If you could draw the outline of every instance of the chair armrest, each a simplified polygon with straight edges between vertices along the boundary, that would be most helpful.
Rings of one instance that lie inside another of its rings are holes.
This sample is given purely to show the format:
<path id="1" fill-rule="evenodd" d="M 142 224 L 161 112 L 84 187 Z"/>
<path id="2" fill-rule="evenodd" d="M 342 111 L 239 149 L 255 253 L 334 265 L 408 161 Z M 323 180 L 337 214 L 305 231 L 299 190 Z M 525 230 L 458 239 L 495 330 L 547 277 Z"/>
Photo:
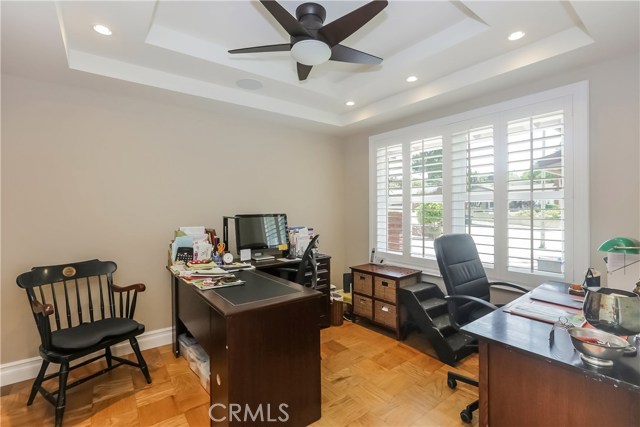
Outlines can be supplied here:
<path id="1" fill-rule="evenodd" d="M 54 313 L 54 309 L 53 305 L 49 304 L 43 304 L 38 301 L 31 301 L 31 305 L 33 313 L 40 314 L 45 315 L 43 316 L 48 316 Z"/>
<path id="2" fill-rule="evenodd" d="M 498 310 L 498 307 L 482 299 L 476 297 L 465 295 L 446 295 L 444 296 L 445 300 L 452 300 L 456 299 L 465 300 L 476 302 L 494 310 Z"/>
<path id="3" fill-rule="evenodd" d="M 112 285 L 114 292 L 127 292 L 133 290 L 137 292 L 143 292 L 147 289 L 145 285 L 141 283 L 137 283 L 137 284 L 128 285 L 128 286 L 121 287 L 117 285 Z"/>
<path id="4" fill-rule="evenodd" d="M 526 293 L 530 291 L 530 289 L 525 288 L 519 285 L 509 282 L 490 282 L 490 286 L 494 286 L 498 285 L 499 286 L 503 286 L 515 289 L 520 291 L 524 293 Z"/>
<path id="5" fill-rule="evenodd" d="M 144 292 L 146 288 L 145 284 L 139 283 L 121 287 L 116 285 L 112 285 L 113 291 L 119 294 L 118 302 L 119 310 L 119 317 L 124 317 L 132 319 L 134 316 L 136 305 L 138 292 Z M 130 298 L 131 291 L 133 291 L 133 297 Z"/>

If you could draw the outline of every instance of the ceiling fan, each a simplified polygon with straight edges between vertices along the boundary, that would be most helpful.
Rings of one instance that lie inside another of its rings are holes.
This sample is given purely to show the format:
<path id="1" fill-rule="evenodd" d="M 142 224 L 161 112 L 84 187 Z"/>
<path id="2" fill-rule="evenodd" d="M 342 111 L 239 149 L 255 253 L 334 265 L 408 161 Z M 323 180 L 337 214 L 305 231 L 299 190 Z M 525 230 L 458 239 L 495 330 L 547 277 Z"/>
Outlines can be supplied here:
<path id="1" fill-rule="evenodd" d="M 367 23 L 388 5 L 388 0 L 375 0 L 325 25 L 326 11 L 324 7 L 316 3 L 303 3 L 296 8 L 296 19 L 282 6 L 278 2 L 271 0 L 259 0 L 268 11 L 290 35 L 290 43 L 260 46 L 231 50 L 227 51 L 232 54 L 290 51 L 292 56 L 297 62 L 297 73 L 300 81 L 306 80 L 313 66 L 321 64 L 329 60 L 353 63 L 370 64 L 380 64 L 383 59 L 339 44 Z"/>

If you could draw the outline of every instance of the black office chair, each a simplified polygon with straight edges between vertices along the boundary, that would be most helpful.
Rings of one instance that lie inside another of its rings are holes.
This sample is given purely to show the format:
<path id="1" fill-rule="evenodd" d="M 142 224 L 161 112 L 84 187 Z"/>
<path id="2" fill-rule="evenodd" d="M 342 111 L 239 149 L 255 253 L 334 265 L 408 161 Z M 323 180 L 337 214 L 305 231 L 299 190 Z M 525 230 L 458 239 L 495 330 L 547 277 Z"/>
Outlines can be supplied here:
<path id="1" fill-rule="evenodd" d="M 449 234 L 438 237 L 434 242 L 434 246 L 439 269 L 444 281 L 448 295 L 444 297 L 447 301 L 449 316 L 454 327 L 459 331 L 461 326 L 476 320 L 499 307 L 490 303 L 490 287 L 499 285 L 516 289 L 524 293 L 528 292 L 527 288 L 508 282 L 489 282 L 472 237 L 467 234 Z M 478 387 L 478 381 L 450 371 L 447 377 L 447 383 L 450 388 L 455 388 L 458 381 Z M 476 400 L 466 407 L 460 414 L 462 420 L 467 423 L 471 423 L 473 411 L 478 408 L 478 401 Z"/>
<path id="2" fill-rule="evenodd" d="M 318 274 L 316 256 L 316 248 L 319 235 L 315 235 L 307 247 L 297 268 L 283 267 L 278 269 L 280 276 L 294 282 L 314 289 L 317 287 L 318 279 Z"/>
<path id="3" fill-rule="evenodd" d="M 43 360 L 40 370 L 32 386 L 27 405 L 32 404 L 38 391 L 55 407 L 55 427 L 61 426 L 66 402 L 66 390 L 124 364 L 140 368 L 147 382 L 151 384 L 151 378 L 135 337 L 143 333 L 146 327 L 133 319 L 138 293 L 145 291 L 145 285 L 140 283 L 124 287 L 114 286 L 112 275 L 117 268 L 115 262 L 92 260 L 82 262 L 33 268 L 17 277 L 17 284 L 27 292 L 29 302 L 41 340 L 39 352 Z M 104 357 L 108 367 L 67 385 L 68 372 Z M 112 355 L 110 347 L 128 339 L 139 363 Z M 51 392 L 42 387 L 43 382 L 55 377 L 59 378 L 59 390 Z M 70 362 L 102 349 L 104 353 L 70 367 Z M 59 372 L 44 376 L 50 363 L 60 364 Z"/>

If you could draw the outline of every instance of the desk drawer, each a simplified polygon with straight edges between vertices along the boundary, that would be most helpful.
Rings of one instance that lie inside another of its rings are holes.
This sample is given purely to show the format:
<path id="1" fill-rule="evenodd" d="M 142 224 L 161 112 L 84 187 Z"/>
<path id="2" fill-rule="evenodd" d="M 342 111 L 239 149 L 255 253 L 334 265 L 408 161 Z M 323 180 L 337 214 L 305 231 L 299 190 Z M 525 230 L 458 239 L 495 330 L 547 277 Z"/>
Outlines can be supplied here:
<path id="1" fill-rule="evenodd" d="M 211 348 L 210 319 L 210 308 L 203 298 L 199 296 L 195 286 L 179 283 L 177 297 L 178 311 L 180 314 L 180 319 L 191 334 L 203 348 L 208 355 Z"/>
<path id="2" fill-rule="evenodd" d="M 353 309 L 356 315 L 364 317 L 372 320 L 372 299 L 364 296 L 358 295 L 353 295 Z"/>
<path id="3" fill-rule="evenodd" d="M 396 281 L 376 276 L 375 278 L 374 293 L 375 297 L 395 304 L 396 300 Z"/>
<path id="4" fill-rule="evenodd" d="M 372 288 L 372 282 L 373 284 L 372 276 L 367 274 L 357 272 L 353 272 L 353 288 L 354 292 L 371 296 L 373 295 Z"/>
<path id="5" fill-rule="evenodd" d="M 390 304 L 380 301 L 375 301 L 374 320 L 387 326 L 394 328 L 396 328 L 396 305 Z"/>

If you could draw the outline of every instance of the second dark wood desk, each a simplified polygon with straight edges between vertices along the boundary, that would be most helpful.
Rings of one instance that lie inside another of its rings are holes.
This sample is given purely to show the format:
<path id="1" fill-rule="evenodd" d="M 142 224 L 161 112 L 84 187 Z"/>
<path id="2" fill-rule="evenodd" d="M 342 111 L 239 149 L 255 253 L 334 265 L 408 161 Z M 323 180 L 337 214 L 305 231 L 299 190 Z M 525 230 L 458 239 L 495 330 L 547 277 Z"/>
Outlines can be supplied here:
<path id="1" fill-rule="evenodd" d="M 274 425 L 296 427 L 309 425 L 321 417 L 320 360 L 320 340 L 318 320 L 319 301 L 322 297 L 319 292 L 258 271 L 244 271 L 236 274 L 247 283 L 241 286 L 203 291 L 172 275 L 172 299 L 174 331 L 174 353 L 179 356 L 177 335 L 188 330 L 210 356 L 211 391 L 210 396 L 212 426 Z M 259 410 L 261 415 L 255 420 L 241 418 L 248 414 L 257 416 Z M 277 423 L 267 422 L 267 416 L 279 419 Z M 239 410 L 237 418 L 230 413 L 234 410 Z"/>
<path id="2" fill-rule="evenodd" d="M 505 306 L 463 327 L 464 331 L 479 339 L 480 382 L 480 426 L 514 426 L 567 427 L 638 426 L 640 418 L 640 356 L 620 358 L 611 369 L 593 368 L 583 362 L 574 348 L 566 331 L 560 329 L 552 346 L 548 340 L 553 325 L 506 313 L 509 306 Z M 557 283 L 559 291 L 566 285 Z"/>

